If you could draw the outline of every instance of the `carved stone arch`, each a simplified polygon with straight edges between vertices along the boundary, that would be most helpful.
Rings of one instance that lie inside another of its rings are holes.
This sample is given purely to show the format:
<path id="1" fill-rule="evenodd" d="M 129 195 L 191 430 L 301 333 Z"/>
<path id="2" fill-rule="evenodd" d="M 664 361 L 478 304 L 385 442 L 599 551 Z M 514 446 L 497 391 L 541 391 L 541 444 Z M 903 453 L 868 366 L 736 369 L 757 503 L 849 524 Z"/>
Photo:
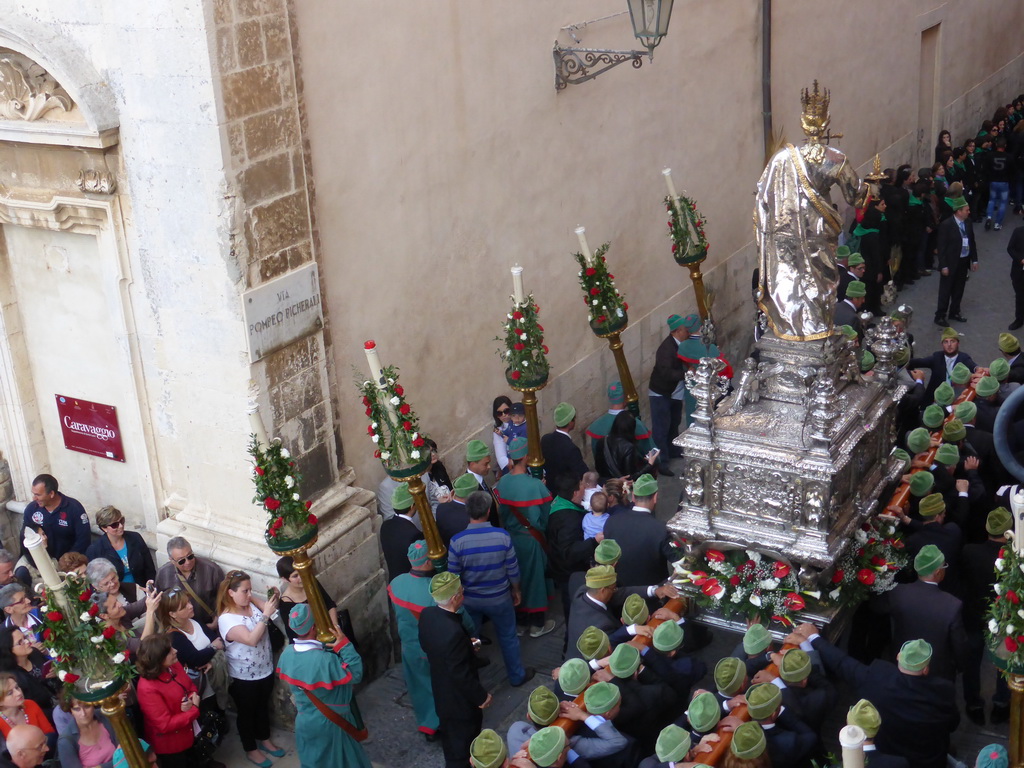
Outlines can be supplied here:
<path id="1" fill-rule="evenodd" d="M 101 148 L 117 145 L 119 120 L 114 93 L 85 55 L 53 30 L 24 19 L 14 18 L 0 22 L 0 60 L 8 59 L 9 65 L 0 69 L 0 99 L 8 100 L 10 88 L 28 97 L 34 103 L 15 114 L 0 107 L 0 139 L 23 142 Z"/>

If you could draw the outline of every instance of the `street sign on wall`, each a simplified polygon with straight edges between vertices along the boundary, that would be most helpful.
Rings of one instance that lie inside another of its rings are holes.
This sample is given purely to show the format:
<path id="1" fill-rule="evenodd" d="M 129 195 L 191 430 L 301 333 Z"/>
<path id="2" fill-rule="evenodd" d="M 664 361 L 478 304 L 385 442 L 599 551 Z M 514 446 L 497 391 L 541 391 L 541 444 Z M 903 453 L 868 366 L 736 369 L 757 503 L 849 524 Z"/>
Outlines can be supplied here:
<path id="1" fill-rule="evenodd" d="M 67 449 L 122 462 L 125 461 L 120 430 L 115 406 L 101 404 L 57 394 L 55 398 L 65 446 Z"/>

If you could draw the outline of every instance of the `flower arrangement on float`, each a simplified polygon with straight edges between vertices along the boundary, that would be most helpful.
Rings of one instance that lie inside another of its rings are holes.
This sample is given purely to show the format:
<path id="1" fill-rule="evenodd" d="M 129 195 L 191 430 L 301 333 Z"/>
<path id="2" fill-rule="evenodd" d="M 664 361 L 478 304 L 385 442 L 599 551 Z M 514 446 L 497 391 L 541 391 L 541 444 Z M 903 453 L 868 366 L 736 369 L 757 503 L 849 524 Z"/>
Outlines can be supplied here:
<path id="1" fill-rule="evenodd" d="M 1004 533 L 1008 541 L 999 551 L 994 564 L 996 579 L 993 589 L 994 595 L 988 607 L 986 633 L 990 652 L 997 666 L 1009 673 L 1020 674 L 1024 669 L 1024 559 L 1018 551 L 1013 530 L 1009 530 Z"/>
<path id="2" fill-rule="evenodd" d="M 704 230 L 706 219 L 702 216 L 693 199 L 684 195 L 679 195 L 676 204 L 671 195 L 664 198 L 666 209 L 670 217 L 668 221 L 669 236 L 672 241 L 672 256 L 679 265 L 686 265 L 701 261 L 706 258 L 709 246 Z"/>
<path id="3" fill-rule="evenodd" d="M 572 254 L 579 266 L 578 279 L 583 292 L 583 300 L 588 309 L 588 320 L 593 331 L 600 336 L 622 329 L 628 322 L 628 305 L 615 284 L 615 276 L 609 272 L 605 255 L 610 247 L 610 243 L 603 243 L 592 255 L 587 251 Z"/>
<path id="4" fill-rule="evenodd" d="M 828 602 L 855 606 L 873 595 L 882 594 L 894 588 L 898 572 L 907 565 L 909 559 L 905 551 L 905 546 L 895 520 L 884 516 L 869 518 L 855 533 L 851 543 L 837 562 L 831 578 L 830 589 L 827 593 Z"/>
<path id="5" fill-rule="evenodd" d="M 366 432 L 375 446 L 374 457 L 381 460 L 385 470 L 405 468 L 422 465 L 430 461 L 430 452 L 426 445 L 426 436 L 420 431 L 418 418 L 405 397 L 405 392 L 399 381 L 398 368 L 394 366 L 380 367 L 380 382 L 364 381 L 359 385 L 366 416 L 371 420 Z M 366 341 L 363 349 L 373 353 L 377 347 L 374 341 Z"/>
<path id="6" fill-rule="evenodd" d="M 302 478 L 288 450 L 284 448 L 279 438 L 274 438 L 265 449 L 257 438 L 254 434 L 248 450 L 253 462 L 252 477 L 256 491 L 253 501 L 263 507 L 267 514 L 266 539 L 273 549 L 284 547 L 289 550 L 296 541 L 310 540 L 317 530 L 317 517 L 309 511 L 313 503 L 302 498 L 300 487 Z"/>
<path id="7" fill-rule="evenodd" d="M 546 383 L 549 373 L 548 348 L 543 342 L 543 327 L 539 322 L 538 317 L 540 310 L 531 292 L 521 303 L 513 300 L 513 305 L 506 317 L 504 328 L 504 337 L 495 337 L 495 341 L 504 341 L 504 350 L 498 350 L 506 369 L 506 378 L 511 387 L 520 388 Z"/>

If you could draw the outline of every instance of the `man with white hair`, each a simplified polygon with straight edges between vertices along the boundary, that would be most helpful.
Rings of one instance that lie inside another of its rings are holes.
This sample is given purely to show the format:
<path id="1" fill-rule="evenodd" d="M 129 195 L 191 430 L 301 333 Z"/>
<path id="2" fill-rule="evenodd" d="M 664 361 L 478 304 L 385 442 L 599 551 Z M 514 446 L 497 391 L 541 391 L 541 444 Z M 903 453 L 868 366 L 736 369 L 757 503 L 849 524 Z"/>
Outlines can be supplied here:
<path id="1" fill-rule="evenodd" d="M 48 750 L 46 735 L 41 729 L 36 726 L 28 724 L 16 725 L 11 729 L 6 739 L 7 749 L 11 756 L 11 763 L 19 768 L 35 768 L 41 765 Z"/>

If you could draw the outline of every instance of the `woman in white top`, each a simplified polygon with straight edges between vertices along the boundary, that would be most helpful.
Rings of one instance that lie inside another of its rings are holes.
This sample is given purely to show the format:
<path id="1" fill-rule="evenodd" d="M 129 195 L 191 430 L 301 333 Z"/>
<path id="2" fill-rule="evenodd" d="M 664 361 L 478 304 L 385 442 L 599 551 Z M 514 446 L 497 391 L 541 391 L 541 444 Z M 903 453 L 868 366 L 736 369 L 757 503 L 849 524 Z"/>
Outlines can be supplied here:
<path id="1" fill-rule="evenodd" d="M 273 589 L 267 599 L 253 594 L 250 576 L 241 570 L 228 571 L 217 593 L 218 630 L 225 643 L 225 652 L 232 681 L 229 689 L 237 710 L 237 728 L 248 760 L 261 768 L 269 768 L 272 764 L 263 754 L 281 758 L 286 753 L 270 740 L 269 706 L 274 684 L 274 670 L 272 650 L 268 634 L 268 624 L 277 608 L 280 594 Z"/>
<path id="2" fill-rule="evenodd" d="M 194 606 L 184 589 L 177 587 L 165 592 L 159 607 L 158 620 L 161 631 L 169 633 L 180 662 L 195 684 L 200 694 L 202 711 L 212 710 L 218 714 L 218 721 L 227 722 L 223 712 L 228 703 L 228 688 L 230 681 L 227 671 L 227 662 L 223 655 L 224 641 L 211 630 L 204 627 L 194 620 Z"/>

